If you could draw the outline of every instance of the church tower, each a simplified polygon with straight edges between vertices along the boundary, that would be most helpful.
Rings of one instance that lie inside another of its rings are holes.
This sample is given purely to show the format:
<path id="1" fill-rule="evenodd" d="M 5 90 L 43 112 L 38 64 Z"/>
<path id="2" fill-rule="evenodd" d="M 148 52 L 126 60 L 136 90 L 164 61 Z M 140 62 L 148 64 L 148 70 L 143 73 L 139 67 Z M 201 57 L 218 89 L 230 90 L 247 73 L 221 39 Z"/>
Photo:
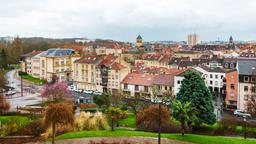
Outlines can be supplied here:
<path id="1" fill-rule="evenodd" d="M 143 46 L 143 40 L 141 36 L 139 34 L 138 37 L 136 39 L 136 47 L 139 48 Z"/>

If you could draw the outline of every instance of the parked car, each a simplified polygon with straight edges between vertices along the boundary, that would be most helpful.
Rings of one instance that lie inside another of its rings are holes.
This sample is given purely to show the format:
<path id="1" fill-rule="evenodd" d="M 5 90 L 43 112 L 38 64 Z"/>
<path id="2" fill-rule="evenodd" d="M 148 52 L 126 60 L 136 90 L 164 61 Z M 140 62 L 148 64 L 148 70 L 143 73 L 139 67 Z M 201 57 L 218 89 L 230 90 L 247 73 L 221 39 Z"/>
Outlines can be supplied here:
<path id="1" fill-rule="evenodd" d="M 240 110 L 235 110 L 234 113 L 234 115 L 239 117 L 250 118 L 251 116 L 251 115 Z"/>
<path id="2" fill-rule="evenodd" d="M 84 90 L 84 93 L 88 94 L 92 94 L 94 92 L 91 90 Z"/>
<path id="3" fill-rule="evenodd" d="M 11 90 L 12 91 L 6 91 L 8 92 L 4 95 L 8 96 L 16 94 L 16 92 Z"/>
<path id="4" fill-rule="evenodd" d="M 94 91 L 94 93 L 92 94 L 97 95 L 102 95 L 102 93 L 98 91 Z"/>

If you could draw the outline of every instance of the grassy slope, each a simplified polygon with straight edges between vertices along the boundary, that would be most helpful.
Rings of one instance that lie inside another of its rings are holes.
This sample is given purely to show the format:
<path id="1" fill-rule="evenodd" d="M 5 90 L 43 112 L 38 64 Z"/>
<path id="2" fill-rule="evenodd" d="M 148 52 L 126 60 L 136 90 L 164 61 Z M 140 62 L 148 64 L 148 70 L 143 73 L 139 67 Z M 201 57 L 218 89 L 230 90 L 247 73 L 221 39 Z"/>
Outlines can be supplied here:
<path id="1" fill-rule="evenodd" d="M 119 121 L 119 125 L 122 126 L 131 127 L 132 128 L 136 128 L 135 121 L 135 115 L 133 113 L 129 113 L 127 118 Z"/>
<path id="2" fill-rule="evenodd" d="M 37 78 L 35 78 L 30 75 L 22 75 L 22 78 L 29 81 L 34 83 L 37 84 L 43 84 L 46 82 L 43 80 L 41 80 Z"/>
<path id="3" fill-rule="evenodd" d="M 10 121 L 11 120 L 19 121 L 20 123 L 20 124 L 24 125 L 22 124 L 27 124 L 29 122 L 29 118 L 25 116 L 0 116 L 0 120 L 2 124 L 4 124 Z"/>
<path id="4" fill-rule="evenodd" d="M 255 144 L 256 142 L 256 140 L 246 140 L 238 138 L 228 138 L 220 136 L 212 136 L 198 135 L 188 134 L 183 137 L 179 134 L 162 134 L 161 136 L 165 138 L 176 139 L 176 140 L 185 141 L 201 144 Z M 110 131 L 84 131 L 78 132 L 68 133 L 61 135 L 56 138 L 58 140 L 75 138 L 94 137 L 112 137 L 127 136 L 125 137 L 132 136 L 138 136 L 153 137 L 157 137 L 157 133 L 144 132 L 140 131 L 132 131 L 121 129 L 116 129 L 114 132 Z"/>

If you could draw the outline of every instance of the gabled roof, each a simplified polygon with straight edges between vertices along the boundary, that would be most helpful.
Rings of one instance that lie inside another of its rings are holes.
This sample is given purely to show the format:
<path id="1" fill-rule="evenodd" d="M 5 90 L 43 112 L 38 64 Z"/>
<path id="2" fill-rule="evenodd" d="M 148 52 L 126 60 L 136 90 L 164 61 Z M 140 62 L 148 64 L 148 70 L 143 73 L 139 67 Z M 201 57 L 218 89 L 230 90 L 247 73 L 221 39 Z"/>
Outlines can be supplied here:
<path id="1" fill-rule="evenodd" d="M 95 63 L 101 59 L 97 56 L 95 55 L 86 55 L 88 56 L 83 56 L 83 57 L 75 61 L 75 63 L 85 63 L 90 64 Z"/>
<path id="2" fill-rule="evenodd" d="M 201 68 L 208 72 L 222 73 L 223 73 L 227 72 L 223 69 L 219 67 L 213 68 L 211 68 L 203 65 L 199 67 Z"/>
<path id="3" fill-rule="evenodd" d="M 40 56 L 47 57 L 57 57 L 68 56 L 74 54 L 74 50 L 73 49 L 69 49 L 55 48 L 51 48 L 53 49 L 49 49 L 43 54 Z"/>
<path id="4" fill-rule="evenodd" d="M 165 75 L 167 74 L 163 75 L 164 74 L 160 75 L 156 75 L 154 79 L 154 85 L 159 85 L 170 86 L 174 86 L 174 76 L 172 75 Z"/>
<path id="5" fill-rule="evenodd" d="M 21 55 L 21 57 L 31 57 L 35 56 L 43 51 L 32 51 L 32 52 L 25 54 Z"/>
<path id="6" fill-rule="evenodd" d="M 114 64 L 115 61 L 118 57 L 111 54 L 110 54 L 104 58 L 99 64 L 99 66 L 102 66 L 109 67 L 113 64 Z"/>
<path id="7" fill-rule="evenodd" d="M 242 75 L 255 75 L 256 73 L 256 59 L 238 59 L 238 73 Z"/>
<path id="8" fill-rule="evenodd" d="M 125 84 L 135 85 L 148 86 L 152 86 L 154 82 L 154 77 L 155 77 L 154 75 L 144 74 L 133 73 L 129 73 L 123 80 L 122 83 Z"/>
<path id="9" fill-rule="evenodd" d="M 112 64 L 110 68 L 114 70 L 120 70 L 127 67 L 125 67 L 125 66 L 119 63 L 116 62 Z"/>

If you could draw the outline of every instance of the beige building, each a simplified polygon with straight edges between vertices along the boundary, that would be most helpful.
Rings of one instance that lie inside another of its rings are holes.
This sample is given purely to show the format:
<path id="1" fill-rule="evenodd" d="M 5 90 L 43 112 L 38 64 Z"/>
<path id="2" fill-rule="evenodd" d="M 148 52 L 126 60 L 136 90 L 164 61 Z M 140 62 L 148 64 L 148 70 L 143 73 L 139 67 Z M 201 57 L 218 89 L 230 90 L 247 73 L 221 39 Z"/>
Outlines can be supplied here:
<path id="1" fill-rule="evenodd" d="M 32 58 L 38 54 L 42 52 L 43 51 L 32 51 L 32 52 L 22 55 L 21 54 L 20 61 L 21 71 L 26 73 L 30 75 L 32 75 Z"/>
<path id="2" fill-rule="evenodd" d="M 135 60 L 135 64 L 142 63 L 143 63 L 144 67 L 162 67 L 169 68 L 169 64 L 171 57 L 171 55 L 166 54 L 162 55 L 164 54 L 146 54 L 142 56 L 142 59 L 139 59 Z"/>
<path id="3" fill-rule="evenodd" d="M 199 43 L 199 36 L 196 34 L 189 34 L 187 39 L 187 43 L 189 47 L 191 47 Z"/>
<path id="4" fill-rule="evenodd" d="M 54 75 L 58 77 L 59 81 L 69 81 L 73 80 L 73 65 L 74 61 L 80 58 L 80 55 L 72 49 L 66 49 L 56 48 L 52 48 L 54 49 L 49 49 L 40 55 L 40 78 L 49 81 L 51 81 Z"/>
<path id="5" fill-rule="evenodd" d="M 93 90 L 97 90 L 96 87 L 96 68 L 99 63 L 102 59 L 101 57 L 94 55 L 86 55 L 88 56 L 83 56 L 83 57 L 79 59 L 74 62 L 74 85 L 79 89 Z"/>
<path id="6" fill-rule="evenodd" d="M 127 63 L 123 60 L 122 60 L 120 56 L 115 56 L 111 54 L 104 57 L 103 59 L 98 65 L 96 69 L 96 89 L 102 92 L 109 92 L 114 93 L 118 91 L 121 87 L 120 83 L 124 78 L 130 71 L 130 64 Z"/>

